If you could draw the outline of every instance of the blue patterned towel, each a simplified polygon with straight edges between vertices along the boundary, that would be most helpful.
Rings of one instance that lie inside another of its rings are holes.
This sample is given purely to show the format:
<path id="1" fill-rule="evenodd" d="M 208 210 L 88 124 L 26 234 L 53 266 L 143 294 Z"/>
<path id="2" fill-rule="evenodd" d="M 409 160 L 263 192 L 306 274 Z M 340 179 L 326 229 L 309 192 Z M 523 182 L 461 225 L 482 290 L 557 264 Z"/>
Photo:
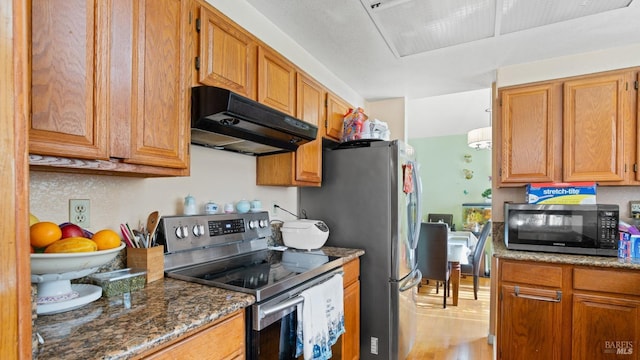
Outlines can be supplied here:
<path id="1" fill-rule="evenodd" d="M 300 294 L 305 300 L 297 309 L 298 325 L 297 323 L 296 357 L 304 354 L 304 360 L 326 360 L 332 357 L 331 346 L 336 343 L 340 335 L 345 332 L 344 323 L 343 294 L 343 279 L 341 274 L 337 274 L 327 281 L 304 291 Z"/>

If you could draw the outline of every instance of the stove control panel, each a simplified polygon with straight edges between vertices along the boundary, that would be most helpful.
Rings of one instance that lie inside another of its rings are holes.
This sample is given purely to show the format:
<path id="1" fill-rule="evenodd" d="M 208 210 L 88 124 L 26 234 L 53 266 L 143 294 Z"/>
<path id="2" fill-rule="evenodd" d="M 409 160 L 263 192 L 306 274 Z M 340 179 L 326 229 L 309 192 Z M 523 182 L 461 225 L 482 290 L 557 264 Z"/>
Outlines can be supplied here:
<path id="1" fill-rule="evenodd" d="M 223 214 L 161 217 L 157 235 L 157 243 L 165 246 L 165 253 L 172 253 L 205 248 L 219 245 L 263 238 L 271 236 L 271 228 L 269 224 L 269 215 L 267 211 L 253 213 L 237 214 Z"/>

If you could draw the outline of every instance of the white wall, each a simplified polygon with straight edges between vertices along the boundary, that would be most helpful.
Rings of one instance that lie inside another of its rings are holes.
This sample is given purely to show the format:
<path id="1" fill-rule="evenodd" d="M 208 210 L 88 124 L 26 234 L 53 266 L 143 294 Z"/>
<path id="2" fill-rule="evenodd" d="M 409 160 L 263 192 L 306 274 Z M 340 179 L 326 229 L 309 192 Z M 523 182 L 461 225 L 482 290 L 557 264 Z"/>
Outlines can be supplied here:
<path id="1" fill-rule="evenodd" d="M 204 204 L 211 199 L 220 205 L 245 199 L 249 200 L 258 199 L 262 201 L 264 210 L 271 210 L 271 203 L 275 201 L 284 208 L 296 213 L 297 209 L 297 189 L 292 187 L 277 187 L 255 186 L 256 172 L 255 157 L 191 145 L 191 176 L 187 177 L 142 179 L 117 176 L 70 174 L 66 173 L 30 172 L 30 211 L 42 220 L 59 223 L 68 221 L 68 199 L 90 199 L 90 229 L 94 231 L 107 228 L 119 231 L 119 224 L 126 222 L 137 228 L 139 222 L 146 223 L 146 217 L 151 211 L 158 210 L 162 216 L 182 214 L 184 197 L 190 194 L 195 197 L 199 211 L 203 211 Z M 291 216 L 279 210 L 277 214 L 270 213 L 271 219 L 292 220 Z"/>
<path id="2" fill-rule="evenodd" d="M 369 120 L 377 119 L 387 123 L 391 134 L 389 139 L 393 140 L 397 139 L 405 141 L 407 140 L 406 131 L 405 98 L 394 98 L 392 99 L 388 99 L 376 101 L 367 101 L 364 108 Z"/>
<path id="3" fill-rule="evenodd" d="M 640 44 L 636 44 L 629 46 L 616 48 L 556 58 L 530 63 L 502 67 L 497 70 L 497 87 L 502 87 L 533 82 L 585 74 L 631 67 L 640 65 Z"/>
<path id="4" fill-rule="evenodd" d="M 491 108 L 491 88 L 483 89 L 431 97 L 418 99 L 411 99 L 407 101 L 407 130 L 409 139 L 417 139 L 430 137 L 456 135 L 465 134 L 472 129 L 490 126 L 490 114 L 484 110 Z"/>

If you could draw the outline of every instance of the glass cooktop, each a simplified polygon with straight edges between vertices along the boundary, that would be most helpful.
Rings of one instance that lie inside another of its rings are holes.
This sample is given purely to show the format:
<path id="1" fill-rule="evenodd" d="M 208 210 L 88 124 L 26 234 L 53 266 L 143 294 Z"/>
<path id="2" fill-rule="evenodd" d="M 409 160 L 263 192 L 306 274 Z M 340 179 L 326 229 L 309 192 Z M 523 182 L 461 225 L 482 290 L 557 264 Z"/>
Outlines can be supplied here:
<path id="1" fill-rule="evenodd" d="M 179 270 L 169 272 L 168 276 L 180 279 L 252 294 L 256 295 L 257 301 L 273 296 L 305 282 L 318 275 L 342 265 L 341 258 L 324 254 L 321 250 L 309 251 L 287 249 L 283 250 L 263 250 L 231 258 L 202 264 Z"/>

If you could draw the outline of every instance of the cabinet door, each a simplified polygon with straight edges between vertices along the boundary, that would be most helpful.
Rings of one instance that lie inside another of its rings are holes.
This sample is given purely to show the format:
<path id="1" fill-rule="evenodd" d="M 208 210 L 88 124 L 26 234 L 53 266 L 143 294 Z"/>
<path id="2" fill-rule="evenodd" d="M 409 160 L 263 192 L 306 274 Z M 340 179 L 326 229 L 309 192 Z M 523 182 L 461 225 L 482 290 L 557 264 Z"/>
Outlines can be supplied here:
<path id="1" fill-rule="evenodd" d="M 326 111 L 326 118 L 324 126 L 324 135 L 328 138 L 340 142 L 343 129 L 343 120 L 349 109 L 353 107 L 335 95 L 327 92 Z"/>
<path id="2" fill-rule="evenodd" d="M 297 78 L 297 117 L 320 128 L 320 122 L 324 117 L 324 102 L 325 92 L 323 87 L 308 76 L 302 73 L 298 73 Z M 320 183 L 322 179 L 322 136 L 317 136 L 315 140 L 300 146 L 295 153 L 296 157 L 296 181 Z"/>
<path id="3" fill-rule="evenodd" d="M 299 147 L 296 152 L 291 152 L 273 155 L 259 156 L 256 161 L 257 167 L 256 181 L 257 185 L 288 186 L 320 186 L 322 178 L 322 141 L 319 128 L 317 139 Z M 324 116 L 324 88 L 304 73 L 297 73 L 297 112 L 295 116 L 318 127 L 320 121 Z"/>
<path id="4" fill-rule="evenodd" d="M 31 52 L 31 117 L 29 125 L 29 152 L 34 154 L 58 156 L 69 156 L 86 159 L 108 159 L 108 141 L 105 110 L 105 97 L 106 74 L 105 53 L 107 48 L 104 36 L 96 36 L 96 28 L 104 29 L 106 25 L 106 2 L 82 0 L 59 1 L 51 0 L 33 0 L 31 8 L 32 23 Z"/>
<path id="5" fill-rule="evenodd" d="M 189 97 L 188 86 L 191 82 L 186 68 L 187 60 L 185 56 L 188 44 L 187 40 L 189 16 L 189 0 L 147 0 L 134 2 L 134 13 L 138 16 L 133 16 L 134 40 L 133 90 L 132 98 L 133 110 L 130 128 L 131 134 L 131 152 L 126 161 L 132 163 L 175 168 L 188 168 L 189 125 Z"/>
<path id="6" fill-rule="evenodd" d="M 501 184 L 560 181 L 561 153 L 561 120 L 560 85 L 552 83 L 542 84 L 501 90 L 499 95 L 501 104 L 500 121 L 500 133 L 501 139 L 496 139 L 500 147 L 501 163 L 500 180 Z"/>
<path id="7" fill-rule="evenodd" d="M 605 359 L 638 359 L 638 344 L 640 344 L 640 301 L 583 294 L 574 294 L 573 298 L 572 351 L 572 359 L 590 359 L 594 360 Z"/>
<path id="8" fill-rule="evenodd" d="M 629 72 L 620 72 L 607 75 L 593 76 L 564 82 L 563 146 L 563 156 L 564 181 L 614 181 L 619 182 L 625 179 L 625 152 L 624 135 L 625 119 L 630 115 L 627 109 L 629 92 L 626 88 L 629 80 Z"/>
<path id="9" fill-rule="evenodd" d="M 281 111 L 287 114 L 294 116 L 295 112 L 296 80 L 296 70 L 294 66 L 279 54 L 261 45 L 258 49 L 258 101 Z"/>
<path id="10" fill-rule="evenodd" d="M 244 310 L 241 310 L 231 315 L 211 327 L 177 342 L 151 355 L 144 357 L 145 360 L 178 359 L 221 360 L 245 359 L 245 323 Z"/>
<path id="11" fill-rule="evenodd" d="M 557 290 L 535 288 L 526 286 L 508 285 L 502 285 L 501 288 L 499 332 L 497 338 L 499 347 L 498 354 L 498 359 L 508 360 L 513 359 L 561 359 L 562 355 L 561 330 L 563 326 L 562 317 L 561 291 Z"/>
<path id="12" fill-rule="evenodd" d="M 200 84 L 216 86 L 228 89 L 244 96 L 256 100 L 255 90 L 256 58 L 257 43 L 245 32 L 218 13 L 213 11 L 209 6 L 201 5 L 200 10 L 199 33 L 198 81 Z"/>
<path id="13" fill-rule="evenodd" d="M 344 307 L 345 327 L 346 331 L 342 336 L 342 348 L 341 346 L 342 355 L 341 359 L 348 360 L 356 360 L 360 358 L 360 282 L 356 281 L 344 289 Z"/>

